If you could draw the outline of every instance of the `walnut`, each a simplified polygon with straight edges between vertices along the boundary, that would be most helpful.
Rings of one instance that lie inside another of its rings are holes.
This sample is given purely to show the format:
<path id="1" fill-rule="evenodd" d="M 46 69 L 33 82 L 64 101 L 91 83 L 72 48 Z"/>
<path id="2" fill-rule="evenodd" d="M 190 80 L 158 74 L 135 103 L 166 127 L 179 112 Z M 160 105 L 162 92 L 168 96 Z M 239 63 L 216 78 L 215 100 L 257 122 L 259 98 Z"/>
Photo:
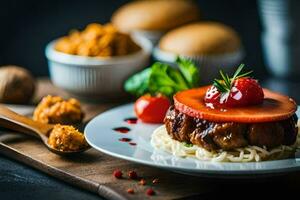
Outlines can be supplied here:
<path id="1" fill-rule="evenodd" d="M 4 66 L 0 67 L 0 102 L 3 103 L 10 103 L 17 104 L 28 103 L 31 99 L 34 93 L 35 89 L 35 81 L 29 71 L 21 67 L 15 66 Z"/>

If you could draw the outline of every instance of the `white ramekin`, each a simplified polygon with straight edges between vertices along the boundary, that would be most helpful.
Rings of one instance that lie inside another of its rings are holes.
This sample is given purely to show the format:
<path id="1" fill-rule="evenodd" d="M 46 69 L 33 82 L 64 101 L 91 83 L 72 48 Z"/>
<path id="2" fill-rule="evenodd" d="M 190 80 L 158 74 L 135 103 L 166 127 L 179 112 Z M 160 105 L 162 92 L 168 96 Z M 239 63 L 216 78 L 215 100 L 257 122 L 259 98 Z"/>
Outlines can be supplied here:
<path id="1" fill-rule="evenodd" d="M 214 79 L 215 78 L 219 77 L 219 71 L 222 70 L 225 72 L 230 74 L 233 73 L 241 62 L 245 55 L 243 50 L 241 47 L 241 49 L 237 51 L 232 53 L 228 53 L 220 55 L 186 56 L 180 56 L 191 60 L 199 67 L 200 75 L 200 79 L 202 84 L 207 84 L 211 83 Z M 175 62 L 178 55 L 168 52 L 162 50 L 157 47 L 155 47 L 153 51 L 153 55 L 154 59 L 159 61 L 166 62 L 172 65 L 173 66 L 175 66 Z"/>
<path id="2" fill-rule="evenodd" d="M 59 52 L 54 49 L 55 40 L 49 43 L 46 47 L 45 53 L 47 57 L 51 80 L 57 86 L 77 96 L 90 99 L 104 99 L 117 98 L 124 95 L 123 84 L 126 79 L 131 75 L 147 66 L 150 58 L 152 46 L 151 42 L 145 39 L 139 38 L 135 39 L 135 41 L 142 49 L 138 52 L 130 55 L 105 58 L 97 58 L 73 55 L 63 53 Z"/>
<path id="3" fill-rule="evenodd" d="M 139 30 L 133 30 L 131 33 L 134 37 L 139 38 L 144 38 L 150 40 L 150 42 L 153 44 L 151 45 L 156 45 L 159 41 L 161 37 L 165 34 L 165 31 L 155 31 Z"/>

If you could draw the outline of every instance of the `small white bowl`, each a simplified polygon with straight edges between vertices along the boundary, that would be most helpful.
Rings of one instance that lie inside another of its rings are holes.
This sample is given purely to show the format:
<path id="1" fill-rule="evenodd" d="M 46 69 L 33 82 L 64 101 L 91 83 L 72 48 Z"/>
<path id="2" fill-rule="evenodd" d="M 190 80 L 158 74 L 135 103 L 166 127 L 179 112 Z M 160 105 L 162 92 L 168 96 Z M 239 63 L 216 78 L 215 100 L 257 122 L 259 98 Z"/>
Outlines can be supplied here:
<path id="1" fill-rule="evenodd" d="M 68 54 L 57 51 L 54 48 L 55 40 L 49 43 L 46 48 L 45 52 L 48 62 L 51 80 L 57 86 L 79 97 L 91 99 L 108 99 L 117 98 L 123 96 L 125 93 L 123 89 L 123 83 L 129 76 L 142 69 L 148 65 L 152 47 L 151 42 L 145 39 L 139 38 L 134 38 L 135 42 L 141 47 L 141 50 L 133 54 L 122 56 L 103 58 L 97 58 L 73 55 Z"/>
<path id="2" fill-rule="evenodd" d="M 163 31 L 154 31 L 138 30 L 133 30 L 131 34 L 135 37 L 138 38 L 144 38 L 150 40 L 150 42 L 153 44 L 151 45 L 155 45 L 159 42 L 160 38 L 166 33 Z"/>
<path id="3" fill-rule="evenodd" d="M 213 78 L 219 77 L 219 70 L 223 70 L 225 72 L 230 74 L 234 72 L 243 59 L 245 54 L 242 48 L 241 49 L 237 51 L 232 53 L 228 53 L 220 55 L 186 56 L 181 56 L 183 57 L 192 60 L 199 68 L 200 75 L 200 79 L 202 84 L 206 84 L 210 83 L 215 79 Z M 154 59 L 159 61 L 166 62 L 173 66 L 176 66 L 175 62 L 178 55 L 174 53 L 167 52 L 162 50 L 157 47 L 155 47 L 153 51 L 153 55 Z"/>

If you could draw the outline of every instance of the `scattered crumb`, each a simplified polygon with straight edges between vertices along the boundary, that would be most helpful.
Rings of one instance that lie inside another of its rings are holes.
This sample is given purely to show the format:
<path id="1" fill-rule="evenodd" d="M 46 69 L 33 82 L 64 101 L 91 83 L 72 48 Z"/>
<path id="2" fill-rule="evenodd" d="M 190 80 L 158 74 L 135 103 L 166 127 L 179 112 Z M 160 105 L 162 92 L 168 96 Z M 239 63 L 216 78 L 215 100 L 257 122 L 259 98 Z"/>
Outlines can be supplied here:
<path id="1" fill-rule="evenodd" d="M 151 188 L 150 188 L 146 190 L 146 194 L 150 196 L 155 195 L 155 191 Z"/>
<path id="2" fill-rule="evenodd" d="M 154 178 L 156 179 L 153 179 L 152 183 L 155 184 L 159 183 L 159 179 L 158 178 Z"/>
<path id="3" fill-rule="evenodd" d="M 130 170 L 131 171 L 128 171 L 128 179 L 126 180 L 134 180 L 138 179 L 138 175 L 137 174 L 134 170 Z M 116 169 L 115 171 L 114 169 L 113 175 L 115 178 L 120 179 L 122 178 L 123 174 L 121 170 Z M 156 193 L 152 188 L 148 188 L 147 190 L 146 188 L 146 195 L 151 196 L 155 195 Z M 138 183 L 138 184 L 143 186 L 146 185 L 146 180 L 143 178 L 141 178 Z M 129 188 L 126 190 L 128 194 L 135 194 L 135 192 L 133 188 Z M 159 183 L 159 179 L 158 178 L 154 178 L 152 181 L 152 184 L 156 184 Z"/>
<path id="4" fill-rule="evenodd" d="M 130 179 L 137 179 L 138 177 L 137 173 L 134 171 L 132 170 L 128 172 L 128 175 Z"/>
<path id="5" fill-rule="evenodd" d="M 120 170 L 116 170 L 113 172 L 113 176 L 118 179 L 121 179 L 123 174 L 122 173 Z"/>
<path id="6" fill-rule="evenodd" d="M 132 188 L 128 188 L 130 189 L 127 189 L 127 193 L 132 194 L 134 194 L 134 190 Z"/>
<path id="7" fill-rule="evenodd" d="M 146 185 L 146 183 L 145 179 L 141 179 L 139 182 L 140 185 Z"/>

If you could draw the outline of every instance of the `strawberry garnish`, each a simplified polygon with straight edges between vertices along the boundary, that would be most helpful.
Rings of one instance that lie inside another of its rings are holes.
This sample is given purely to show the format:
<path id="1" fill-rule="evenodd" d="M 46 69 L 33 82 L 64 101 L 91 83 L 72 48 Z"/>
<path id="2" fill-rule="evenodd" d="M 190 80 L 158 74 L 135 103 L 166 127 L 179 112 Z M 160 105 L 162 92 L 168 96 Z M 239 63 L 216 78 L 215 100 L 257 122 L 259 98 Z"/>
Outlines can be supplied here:
<path id="1" fill-rule="evenodd" d="M 220 72 L 222 80 L 215 79 L 213 84 L 207 91 L 204 100 L 208 107 L 239 107 L 259 104 L 263 103 L 264 95 L 262 88 L 259 84 L 257 80 L 256 80 L 247 76 L 253 71 L 241 73 L 244 66 L 242 63 L 234 74 L 232 78 L 229 77 L 228 74 L 224 74 L 221 70 Z"/>

